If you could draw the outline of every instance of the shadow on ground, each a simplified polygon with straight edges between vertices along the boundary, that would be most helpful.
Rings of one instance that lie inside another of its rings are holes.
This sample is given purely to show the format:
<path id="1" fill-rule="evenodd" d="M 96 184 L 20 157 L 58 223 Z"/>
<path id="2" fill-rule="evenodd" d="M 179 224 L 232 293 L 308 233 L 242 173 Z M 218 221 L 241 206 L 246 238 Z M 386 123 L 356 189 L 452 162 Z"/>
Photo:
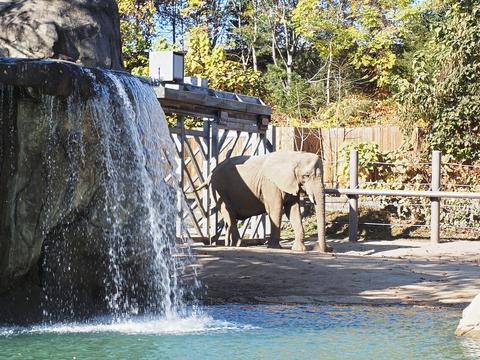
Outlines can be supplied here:
<path id="1" fill-rule="evenodd" d="M 426 259 L 400 259 L 342 254 L 294 253 L 287 250 L 273 250 L 262 247 L 242 248 L 233 248 L 196 246 L 194 249 L 200 265 L 199 275 L 206 289 L 203 299 L 208 303 L 236 302 L 241 303 L 331 303 L 352 304 L 361 303 L 384 304 L 418 304 L 429 305 L 464 304 L 470 301 L 480 288 L 479 269 L 478 264 Z M 382 245 L 373 245 L 378 251 Z M 338 245 L 332 244 L 339 251 Z"/>
<path id="2" fill-rule="evenodd" d="M 391 226 L 397 221 L 392 219 L 392 215 L 385 211 L 378 211 L 370 209 L 365 209 L 360 212 L 359 220 L 358 233 L 359 238 L 366 240 L 373 240 L 377 239 L 386 240 L 391 240 L 405 238 L 427 239 L 429 236 L 428 227 L 423 227 L 421 223 L 417 223 L 402 227 Z M 334 214 L 327 223 L 326 233 L 330 238 L 339 239 L 348 237 L 348 232 L 349 214 Z"/>

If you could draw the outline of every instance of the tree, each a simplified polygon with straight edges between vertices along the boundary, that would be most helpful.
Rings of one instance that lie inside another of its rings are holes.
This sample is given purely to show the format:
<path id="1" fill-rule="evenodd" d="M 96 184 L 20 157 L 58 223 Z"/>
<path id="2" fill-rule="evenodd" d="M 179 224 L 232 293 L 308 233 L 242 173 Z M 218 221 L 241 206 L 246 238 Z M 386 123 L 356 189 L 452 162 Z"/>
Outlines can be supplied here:
<path id="1" fill-rule="evenodd" d="M 226 30 L 229 24 L 230 19 L 232 15 L 229 5 L 231 0 L 187 0 L 186 6 L 181 10 L 182 14 L 190 20 L 190 27 L 196 27 L 194 28 L 202 27 L 208 36 L 210 43 L 214 46 L 221 41 L 224 36 L 226 36 Z"/>
<path id="2" fill-rule="evenodd" d="M 480 6 L 479 2 L 471 0 L 453 1 L 449 0 L 443 2 L 443 6 L 437 10 L 438 21 L 432 23 L 433 35 L 425 48 L 417 52 L 412 67 L 412 76 L 400 82 L 398 99 L 410 114 L 418 122 L 425 124 L 429 133 L 429 141 L 431 149 L 437 149 L 458 159 L 475 160 L 480 159 Z"/>
<path id="3" fill-rule="evenodd" d="M 325 56 L 327 73 L 326 77 L 328 93 L 332 66 L 339 56 L 346 57 L 351 65 L 360 71 L 362 79 L 373 83 L 380 88 L 390 83 L 393 69 L 395 65 L 404 34 L 403 20 L 411 10 L 411 0 L 351 0 L 347 1 L 343 0 L 301 0 L 296 8 L 294 17 L 298 31 L 307 37 L 317 51 Z M 331 97 L 327 95 L 327 103 Z"/>
<path id="4" fill-rule="evenodd" d="M 230 45 L 235 53 L 237 54 L 244 67 L 252 66 L 255 71 L 259 71 L 259 57 L 263 56 L 269 53 L 269 47 L 270 31 L 261 0 L 231 0 L 230 5 L 233 15 L 230 24 L 229 35 L 232 41 Z"/>
<path id="5" fill-rule="evenodd" d="M 148 52 L 151 48 L 152 42 L 155 36 L 155 21 L 156 9 L 154 0 L 118 0 L 118 4 L 120 15 L 120 28 L 122 36 L 122 48 L 124 64 L 127 71 L 140 75 L 147 75 L 148 69 Z"/>
<path id="6" fill-rule="evenodd" d="M 210 87 L 223 90 L 242 93 L 250 95 L 258 95 L 260 87 L 260 74 L 256 71 L 250 68 L 244 68 L 241 63 L 229 59 L 225 48 L 219 44 L 215 45 L 211 44 L 207 30 L 201 27 L 195 27 L 191 29 L 188 38 L 188 51 L 185 58 L 185 73 L 188 77 L 197 75 L 208 79 Z"/>
<path id="7" fill-rule="evenodd" d="M 393 71 L 396 64 L 398 56 L 404 43 L 403 39 L 405 35 L 404 18 L 412 15 L 412 9 L 415 13 L 415 2 L 411 0 L 352 0 L 349 9 L 348 17 L 352 24 L 350 28 L 355 45 L 355 50 L 352 57 L 352 63 L 359 69 L 363 70 L 366 77 L 369 81 L 374 81 L 379 89 L 386 90 L 392 79 Z"/>
<path id="8" fill-rule="evenodd" d="M 295 58 L 303 45 L 303 39 L 296 30 L 294 25 L 293 18 L 294 11 L 298 3 L 298 0 L 288 0 L 268 1 L 264 2 L 264 6 L 270 6 L 270 18 L 272 30 L 272 57 L 277 60 L 277 53 L 286 73 L 285 93 L 290 97 L 293 74 L 295 67 Z"/>
<path id="9" fill-rule="evenodd" d="M 325 72 L 317 72 L 324 74 L 326 96 L 325 105 L 329 107 L 331 100 L 332 69 L 336 62 L 341 63 L 341 57 L 344 51 L 352 47 L 354 41 L 352 27 L 347 20 L 345 10 L 346 4 L 342 1 L 332 0 L 328 1 L 308 0 L 301 0 L 295 10 L 293 17 L 295 26 L 297 31 L 306 37 L 313 47 L 312 50 L 317 51 L 324 60 L 323 68 Z M 338 70 L 337 79 L 338 92 L 341 92 L 341 74 Z"/>
<path id="10" fill-rule="evenodd" d="M 186 18 L 181 14 L 182 9 L 188 6 L 187 0 L 155 0 L 155 4 L 158 12 L 158 24 L 163 27 L 166 27 L 170 32 L 171 44 L 176 47 L 182 48 L 184 47 L 183 36 L 188 25 L 188 18 Z M 163 37 L 166 37 L 167 32 L 164 32 Z"/>

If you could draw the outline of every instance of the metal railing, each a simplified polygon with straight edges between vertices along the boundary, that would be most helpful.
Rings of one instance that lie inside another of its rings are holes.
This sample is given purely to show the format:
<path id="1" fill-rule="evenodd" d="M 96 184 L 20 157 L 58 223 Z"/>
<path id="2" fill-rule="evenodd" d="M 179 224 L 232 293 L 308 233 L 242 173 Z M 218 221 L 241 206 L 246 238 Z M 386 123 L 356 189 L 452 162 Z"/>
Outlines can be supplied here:
<path id="1" fill-rule="evenodd" d="M 432 155 L 432 162 L 423 165 L 431 165 L 431 181 L 429 185 L 429 190 L 395 190 L 373 189 L 363 189 L 359 188 L 359 172 L 358 151 L 353 149 L 350 153 L 349 184 L 349 188 L 326 188 L 325 193 L 332 195 L 345 195 L 348 197 L 349 211 L 349 240 L 353 242 L 357 241 L 358 236 L 359 214 L 359 197 L 364 196 L 401 197 L 430 198 L 430 239 L 432 243 L 439 243 L 440 239 L 440 228 L 441 226 L 440 217 L 442 209 L 440 202 L 442 198 L 459 199 L 480 199 L 480 192 L 463 192 L 441 191 L 441 172 L 442 164 L 440 151 L 434 151 Z M 391 226 L 391 224 L 381 224 Z M 390 166 L 395 164 L 386 164 Z"/>

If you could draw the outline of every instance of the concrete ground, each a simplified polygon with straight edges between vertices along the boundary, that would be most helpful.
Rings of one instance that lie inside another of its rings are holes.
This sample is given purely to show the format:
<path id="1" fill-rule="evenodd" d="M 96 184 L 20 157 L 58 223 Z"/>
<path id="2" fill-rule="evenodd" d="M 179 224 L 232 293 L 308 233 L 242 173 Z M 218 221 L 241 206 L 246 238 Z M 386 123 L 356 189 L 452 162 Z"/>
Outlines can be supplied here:
<path id="1" fill-rule="evenodd" d="M 322 254 L 312 251 L 304 253 L 294 253 L 287 249 L 280 250 L 268 249 L 262 246 L 243 248 L 209 247 L 195 244 L 194 249 L 198 262 L 200 279 L 204 286 L 203 300 L 208 303 L 313 303 L 354 304 L 405 304 L 435 306 L 452 306 L 465 307 L 480 291 L 480 241 L 459 241 L 430 245 L 428 241 L 409 240 L 375 241 L 352 243 L 342 240 L 328 242 L 334 249 L 334 253 Z M 282 246 L 289 247 L 288 242 Z"/>

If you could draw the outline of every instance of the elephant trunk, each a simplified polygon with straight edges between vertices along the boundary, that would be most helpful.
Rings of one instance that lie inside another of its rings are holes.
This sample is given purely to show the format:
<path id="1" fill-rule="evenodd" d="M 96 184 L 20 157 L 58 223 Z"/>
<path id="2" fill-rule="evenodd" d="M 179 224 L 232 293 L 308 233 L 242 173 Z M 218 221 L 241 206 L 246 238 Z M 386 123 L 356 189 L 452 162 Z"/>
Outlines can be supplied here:
<path id="1" fill-rule="evenodd" d="M 322 252 L 327 252 L 328 250 L 326 243 L 325 230 L 325 196 L 324 187 L 322 183 L 322 186 L 316 187 L 314 192 L 315 204 L 315 209 L 317 221 L 318 241 L 318 250 Z"/>

